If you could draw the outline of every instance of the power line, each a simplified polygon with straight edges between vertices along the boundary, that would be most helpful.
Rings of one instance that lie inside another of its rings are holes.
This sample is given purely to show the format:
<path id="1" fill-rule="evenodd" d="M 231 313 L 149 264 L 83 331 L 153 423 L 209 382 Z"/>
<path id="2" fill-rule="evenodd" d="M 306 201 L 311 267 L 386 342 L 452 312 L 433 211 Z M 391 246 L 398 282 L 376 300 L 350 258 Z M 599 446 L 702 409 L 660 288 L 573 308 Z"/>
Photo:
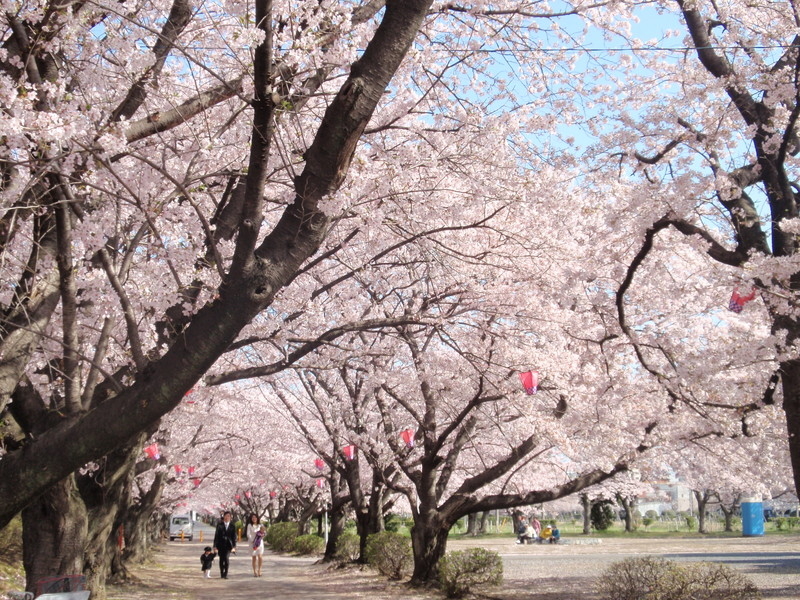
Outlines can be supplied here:
<path id="1" fill-rule="evenodd" d="M 714 50 L 772 50 L 779 49 L 784 50 L 800 48 L 799 44 L 790 44 L 788 45 L 764 45 L 741 47 L 743 46 L 714 46 L 692 47 L 687 46 L 675 47 L 658 47 L 654 46 L 638 47 L 589 48 L 585 47 L 551 47 L 515 49 L 509 48 L 472 48 L 468 49 L 462 48 L 443 48 L 449 52 L 454 53 L 493 54 L 546 53 L 569 52 L 601 53 L 624 52 L 684 52 L 709 49 Z M 230 47 L 215 47 L 190 45 L 185 49 L 190 50 L 217 51 L 230 50 Z M 357 52 L 364 52 L 362 48 Z"/>
<path id="2" fill-rule="evenodd" d="M 796 48 L 800 48 L 796 43 L 787 45 L 761 45 L 744 47 L 740 46 L 714 46 L 692 47 L 687 46 L 675 47 L 659 47 L 655 46 L 631 47 L 594 48 L 578 47 L 574 48 L 566 47 L 550 47 L 517 49 L 505 48 L 487 49 L 483 48 L 473 49 L 448 49 L 448 51 L 456 53 L 497 53 L 508 54 L 527 53 L 576 52 L 596 53 L 617 52 L 635 52 L 639 51 L 654 52 L 682 52 L 701 50 L 766 50 L 779 49 L 784 50 Z"/>

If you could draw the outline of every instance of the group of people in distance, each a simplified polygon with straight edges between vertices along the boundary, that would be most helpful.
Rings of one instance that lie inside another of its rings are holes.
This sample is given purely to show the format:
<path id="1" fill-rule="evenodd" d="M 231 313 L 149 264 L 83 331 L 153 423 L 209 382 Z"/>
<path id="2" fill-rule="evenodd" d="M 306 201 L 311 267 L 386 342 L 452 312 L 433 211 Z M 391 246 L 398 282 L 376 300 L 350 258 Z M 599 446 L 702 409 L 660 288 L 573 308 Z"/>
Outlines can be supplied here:
<path id="1" fill-rule="evenodd" d="M 530 544 L 535 542 L 544 543 L 557 543 L 560 539 L 560 531 L 555 523 L 549 524 L 543 529 L 540 521 L 533 516 L 530 521 L 522 517 L 519 522 L 517 529 L 517 544 Z"/>
<path id="2" fill-rule="evenodd" d="M 232 516 L 230 511 L 225 511 L 222 521 L 218 523 L 216 528 L 213 547 L 207 546 L 200 558 L 204 577 L 211 578 L 210 571 L 214 560 L 218 555 L 219 559 L 220 575 L 222 579 L 228 579 L 229 559 L 230 553 L 236 553 L 237 535 L 235 527 L 231 522 Z M 261 577 L 263 561 L 265 526 L 261 524 L 257 515 L 253 513 L 249 517 L 244 534 L 252 554 L 253 577 Z"/>

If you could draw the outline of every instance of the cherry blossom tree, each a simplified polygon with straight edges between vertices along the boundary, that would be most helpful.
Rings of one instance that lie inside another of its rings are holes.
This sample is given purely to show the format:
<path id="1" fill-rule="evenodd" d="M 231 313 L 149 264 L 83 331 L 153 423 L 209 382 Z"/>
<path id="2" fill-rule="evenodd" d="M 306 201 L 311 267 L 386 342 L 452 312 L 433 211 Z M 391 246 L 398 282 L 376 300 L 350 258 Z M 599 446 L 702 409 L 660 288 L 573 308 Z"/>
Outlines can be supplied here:
<path id="1" fill-rule="evenodd" d="M 630 47 L 630 58 L 603 68 L 625 73 L 624 82 L 613 92 L 622 102 L 612 121 L 597 130 L 599 142 L 593 148 L 599 166 L 620 168 L 618 182 L 633 193 L 622 203 L 637 210 L 627 219 L 638 239 L 617 292 L 620 327 L 638 346 L 641 364 L 676 395 L 701 408 L 706 401 L 693 394 L 705 383 L 704 369 L 688 370 L 665 338 L 678 319 L 658 317 L 672 298 L 682 303 L 704 287 L 716 297 L 717 311 L 710 306 L 703 312 L 733 328 L 752 328 L 753 336 L 739 348 L 730 342 L 708 347 L 727 367 L 732 373 L 738 363 L 762 364 L 769 378 L 759 377 L 758 385 L 719 402 L 745 421 L 750 412 L 778 403 L 785 413 L 796 488 L 800 490 L 800 418 L 798 384 L 796 298 L 796 174 L 798 94 L 797 10 L 792 3 L 762 6 L 735 2 L 674 2 L 656 3 L 656 10 L 675 24 L 667 37 L 643 43 L 632 38 L 629 26 L 617 23 L 615 41 Z M 708 278 L 706 287 L 696 277 L 675 285 L 656 274 L 677 255 L 695 254 L 696 274 Z M 677 53 L 650 53 L 644 48 L 671 45 L 669 39 L 682 36 Z M 641 87 L 669 90 L 669 98 L 645 97 Z M 721 312 L 731 300 L 731 312 Z"/>
<path id="2" fill-rule="evenodd" d="M 318 203 L 340 187 L 364 129 L 426 16 L 430 2 L 374 2 L 327 9 L 314 2 L 297 6 L 257 2 L 254 15 L 241 6 L 220 14 L 212 4 L 195 9 L 179 0 L 171 8 L 146 3 L 121 12 L 118 6 L 27 4 L 6 15 L 4 74 L 5 101 L 3 250 L 7 253 L 5 280 L 18 282 L 5 293 L 1 406 L 27 434 L 27 441 L 10 447 L 0 462 L 0 492 L 3 523 L 24 507 L 39 518 L 26 524 L 26 536 L 47 520 L 41 507 L 54 506 L 75 526 L 71 536 L 58 524 L 55 533 L 71 540 L 55 562 L 51 552 L 36 558 L 42 572 L 80 571 L 86 513 L 70 506 L 70 472 L 132 440 L 175 406 L 251 320 L 263 311 L 322 243 L 330 222 Z M 302 121 L 280 117 L 313 99 L 301 145 L 302 160 L 289 161 L 280 176 L 272 176 L 283 150 L 293 157 L 295 148 L 273 144 L 277 120 L 288 134 Z M 347 47 L 351 30 L 365 43 Z M 198 256 L 198 243 L 207 245 L 207 257 Z M 32 550 L 52 546 L 28 542 Z M 150 25 L 162 21 L 160 32 Z"/>
<path id="3" fill-rule="evenodd" d="M 793 168 L 796 95 L 793 13 L 737 3 L 658 4 L 667 25 L 685 26 L 699 62 L 648 52 L 631 28 L 638 7 L 621 3 L 573 5 L 545 14 L 535 2 L 488 2 L 260 0 L 254 5 L 140 1 L 129 4 L 22 3 L 6 11 L 2 66 L 3 117 L 0 237 L 2 288 L 0 415 L 10 423 L 0 459 L 0 525 L 24 508 L 31 574 L 84 570 L 89 539 L 106 545 L 123 515 L 92 503 L 92 472 L 119 481 L 118 506 L 141 485 L 142 508 L 166 490 L 166 505 L 192 493 L 215 506 L 258 484 L 298 490 L 296 501 L 311 502 L 308 474 L 262 470 L 265 459 L 259 388 L 244 380 L 279 375 L 291 366 L 326 371 L 351 363 L 377 379 L 365 340 L 395 360 L 369 390 L 374 403 L 371 467 L 395 467 L 407 479 L 383 483 L 406 495 L 414 509 L 417 564 L 435 565 L 453 520 L 471 512 L 558 497 L 622 470 L 647 447 L 715 435 L 750 438 L 765 407 L 783 402 L 795 465 L 800 464 L 796 351 Z M 178 421 L 160 424 L 205 375 L 205 386 L 225 391 L 185 433 Z M 587 44 L 604 35 L 631 48 L 617 61 L 587 62 Z M 149 435 L 163 436 L 167 463 L 136 476 L 142 446 Z M 533 367 L 542 373 L 542 390 L 531 405 L 520 404 L 516 373 Z M 739 314 L 721 311 L 736 281 L 762 293 Z M 183 479 L 162 490 L 170 466 L 191 463 L 204 468 L 196 491 Z M 60 549 L 61 565 L 34 554 L 48 535 Z M 398 444 L 397 430 L 412 426 L 419 443 L 413 453 Z M 585 156 L 570 135 L 581 128 L 596 141 Z M 245 397 L 258 408 L 245 420 L 235 397 Z M 232 474 L 222 467 L 242 455 Z M 420 566 L 415 580 L 431 576 Z"/>

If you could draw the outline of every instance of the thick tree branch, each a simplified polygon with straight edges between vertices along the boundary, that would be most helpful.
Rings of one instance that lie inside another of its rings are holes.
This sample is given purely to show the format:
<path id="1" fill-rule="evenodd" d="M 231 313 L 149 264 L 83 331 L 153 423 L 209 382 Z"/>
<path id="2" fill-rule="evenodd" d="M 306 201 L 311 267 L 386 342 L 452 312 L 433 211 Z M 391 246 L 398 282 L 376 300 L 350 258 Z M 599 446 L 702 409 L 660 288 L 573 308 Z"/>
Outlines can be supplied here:
<path id="1" fill-rule="evenodd" d="M 396 318 L 375 319 L 360 321 L 332 328 L 313 339 L 302 342 L 300 347 L 287 354 L 285 358 L 270 364 L 231 371 L 222 374 L 210 375 L 205 378 L 205 383 L 210 386 L 219 385 L 233 381 L 271 375 L 288 368 L 310 353 L 346 334 L 358 331 L 365 331 L 411 324 L 419 324 L 421 320 L 415 317 L 404 316 Z"/>
<path id="2" fill-rule="evenodd" d="M 454 513 L 462 516 L 471 512 L 477 512 L 488 510 L 510 508 L 546 502 L 568 496 L 588 487 L 605 481 L 620 473 L 627 471 L 629 467 L 627 460 L 620 460 L 609 470 L 596 469 L 572 479 L 565 483 L 546 490 L 540 490 L 517 494 L 494 494 L 473 501 L 463 500 L 459 503 L 453 502 L 454 507 L 460 510 Z"/>
<path id="3" fill-rule="evenodd" d="M 115 271 L 107 250 L 103 248 L 98 251 L 106 275 L 112 287 L 116 293 L 121 306 L 126 324 L 131 352 L 135 364 L 138 370 L 143 370 L 147 363 L 146 358 L 142 349 L 141 339 L 139 335 L 138 324 L 133 307 L 124 288 L 119 280 Z"/>
<path id="4" fill-rule="evenodd" d="M 178 106 L 169 110 L 154 112 L 143 118 L 130 124 L 125 131 L 126 140 L 131 143 L 155 134 L 172 129 L 182 124 L 211 107 L 235 96 L 241 92 L 242 86 L 242 79 L 238 78 L 224 83 L 185 101 Z M 113 156 L 112 161 L 119 160 L 123 155 Z"/>
<path id="5" fill-rule="evenodd" d="M 66 192 L 67 186 L 57 174 L 51 174 L 53 194 L 57 202 L 54 208 L 55 212 L 58 247 L 56 258 L 59 274 L 59 286 L 61 299 L 63 355 L 64 395 L 66 411 L 76 413 L 82 411 L 82 404 L 80 398 L 80 367 L 78 359 L 79 340 L 77 330 L 77 287 L 75 282 L 72 249 L 73 242 L 70 203 L 71 199 Z"/>
<path id="6" fill-rule="evenodd" d="M 178 37 L 191 20 L 192 10 L 189 0 L 174 0 L 170 13 L 153 48 L 155 63 L 145 71 L 129 90 L 125 98 L 109 117 L 109 122 L 117 122 L 123 119 L 129 119 L 145 101 L 147 96 L 147 86 L 155 84 Z"/>
<path id="7" fill-rule="evenodd" d="M 117 394 L 83 415 L 70 417 L 26 446 L 24 452 L 9 452 L 0 463 L 0 527 L 51 484 L 63 478 L 82 465 L 124 444 L 145 427 L 153 423 L 180 403 L 183 396 L 226 350 L 245 326 L 274 299 L 277 293 L 301 266 L 320 247 L 328 220 L 317 208 L 318 202 L 338 187 L 344 179 L 360 135 L 409 48 L 433 0 L 388 0 L 380 26 L 340 91 L 327 110 L 308 153 L 304 172 L 296 181 L 297 198 L 256 252 L 256 261 L 246 255 L 249 243 L 239 234 L 239 256 L 218 297 L 199 309 L 161 358 L 150 363 L 146 372 Z M 248 172 L 248 201 L 243 221 L 248 219 L 263 194 L 263 188 L 256 185 L 263 175 L 256 169 Z M 255 136 L 251 147 L 254 164 L 263 164 L 262 136 Z M 263 132 L 269 106 L 255 109 L 259 116 L 253 130 Z M 260 221 L 246 226 L 259 228 Z"/>

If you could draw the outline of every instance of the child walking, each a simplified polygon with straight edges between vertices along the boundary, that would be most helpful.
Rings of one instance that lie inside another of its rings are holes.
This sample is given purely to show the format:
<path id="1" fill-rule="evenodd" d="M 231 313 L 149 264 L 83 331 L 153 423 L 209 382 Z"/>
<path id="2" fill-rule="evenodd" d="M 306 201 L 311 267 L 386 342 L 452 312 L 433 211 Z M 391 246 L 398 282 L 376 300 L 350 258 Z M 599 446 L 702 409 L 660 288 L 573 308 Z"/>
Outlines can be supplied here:
<path id="1" fill-rule="evenodd" d="M 210 570 L 212 567 L 214 558 L 218 555 L 212 551 L 212 548 L 208 546 L 204 548 L 204 552 L 200 557 L 202 568 L 201 566 L 205 578 L 210 578 Z"/>

